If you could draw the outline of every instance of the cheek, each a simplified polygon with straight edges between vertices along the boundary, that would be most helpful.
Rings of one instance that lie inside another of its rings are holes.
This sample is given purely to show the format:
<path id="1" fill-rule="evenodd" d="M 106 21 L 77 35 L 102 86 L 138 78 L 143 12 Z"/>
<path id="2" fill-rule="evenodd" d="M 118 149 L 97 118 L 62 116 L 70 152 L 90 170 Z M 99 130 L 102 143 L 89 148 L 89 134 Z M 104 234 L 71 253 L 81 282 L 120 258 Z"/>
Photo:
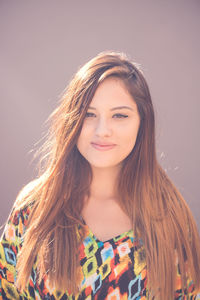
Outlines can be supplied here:
<path id="1" fill-rule="evenodd" d="M 139 129 L 139 124 L 141 123 L 137 122 L 134 122 L 134 124 L 130 124 L 127 126 L 121 126 L 120 131 L 120 133 L 121 137 L 127 140 L 134 140 L 137 136 Z"/>
<path id="2" fill-rule="evenodd" d="M 83 149 L 85 144 L 84 141 L 85 140 L 84 135 L 85 134 L 81 133 L 77 141 L 77 147 L 80 152 L 82 152 L 82 148 Z"/>
<path id="3" fill-rule="evenodd" d="M 139 129 L 139 125 L 138 124 L 135 126 L 133 126 L 128 129 L 123 131 L 123 135 L 120 137 L 122 137 L 121 141 L 122 140 L 125 148 L 126 146 L 130 151 L 130 149 L 132 150 L 135 144 L 137 137 Z"/>
<path id="4" fill-rule="evenodd" d="M 122 145 L 125 151 L 129 152 L 132 151 L 132 150 L 134 147 L 136 141 L 136 137 L 135 135 L 133 136 L 124 136 L 124 138 L 122 142 Z"/>
<path id="5" fill-rule="evenodd" d="M 91 138 L 91 133 L 89 129 L 87 128 L 89 127 L 84 126 L 81 131 L 81 132 L 77 141 L 77 147 L 80 152 L 81 152 L 81 150 L 86 148 L 87 145 Z"/>

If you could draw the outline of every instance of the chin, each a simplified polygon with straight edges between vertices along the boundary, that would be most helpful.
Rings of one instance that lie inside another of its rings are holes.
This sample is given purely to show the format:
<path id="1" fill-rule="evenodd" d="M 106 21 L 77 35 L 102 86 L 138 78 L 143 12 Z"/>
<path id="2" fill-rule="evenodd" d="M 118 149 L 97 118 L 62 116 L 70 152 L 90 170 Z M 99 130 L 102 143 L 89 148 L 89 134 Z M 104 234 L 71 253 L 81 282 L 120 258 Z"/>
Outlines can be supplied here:
<path id="1" fill-rule="evenodd" d="M 90 163 L 90 164 L 92 168 L 107 169 L 112 168 L 116 168 L 121 166 L 121 163 L 112 163 L 114 164 L 110 163 Z"/>

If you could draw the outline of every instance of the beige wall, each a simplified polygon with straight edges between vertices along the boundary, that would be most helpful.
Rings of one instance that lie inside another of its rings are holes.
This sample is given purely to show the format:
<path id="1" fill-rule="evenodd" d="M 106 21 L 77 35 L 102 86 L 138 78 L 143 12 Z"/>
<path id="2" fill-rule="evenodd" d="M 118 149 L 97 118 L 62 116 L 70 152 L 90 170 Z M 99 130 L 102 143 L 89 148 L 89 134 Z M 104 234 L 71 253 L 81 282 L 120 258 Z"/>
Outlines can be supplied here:
<path id="1" fill-rule="evenodd" d="M 16 1 L 0 0 L 0 137 L 1 141 L 0 172 L 1 198 L 0 221 L 1 225 L 6 219 L 16 196 L 20 188 L 35 176 L 34 164 L 29 164 L 33 156 L 29 152 L 41 137 L 44 131 L 43 123 L 55 106 L 60 94 L 69 80 L 80 65 L 101 51 L 111 49 L 125 52 L 142 65 L 149 84 L 155 106 L 157 126 L 157 144 L 159 160 L 186 199 L 194 214 L 196 220 L 200 229 L 199 180 L 199 169 L 200 165 L 199 152 L 200 145 L 199 136 L 200 63 L 199 59 L 200 47 L 199 33 L 200 29 L 200 0 L 171 0 L 165 1 L 159 0 L 133 1 L 120 0 L 82 1 L 20 0 Z"/>

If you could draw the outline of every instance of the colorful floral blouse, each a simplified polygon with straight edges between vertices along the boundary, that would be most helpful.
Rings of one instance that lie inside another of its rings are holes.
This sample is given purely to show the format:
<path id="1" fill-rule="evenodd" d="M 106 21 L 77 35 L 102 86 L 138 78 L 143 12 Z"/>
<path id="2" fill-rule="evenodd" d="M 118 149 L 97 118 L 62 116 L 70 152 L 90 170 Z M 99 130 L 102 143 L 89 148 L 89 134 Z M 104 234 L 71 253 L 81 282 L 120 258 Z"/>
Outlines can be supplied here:
<path id="1" fill-rule="evenodd" d="M 5 228 L 0 245 L 0 299 L 47 299 L 52 300 L 56 299 L 63 300 L 71 299 L 82 300 L 80 299 L 116 300 L 121 299 L 140 300 L 148 299 L 147 288 L 147 273 L 145 259 L 145 254 L 142 242 L 138 242 L 133 235 L 133 231 L 131 230 L 104 242 L 97 239 L 88 227 L 86 229 L 87 233 L 80 249 L 81 283 L 80 293 L 76 295 L 72 295 L 67 292 L 63 294 L 55 289 L 51 289 L 48 284 L 48 279 L 45 277 L 39 285 L 37 279 L 37 268 L 36 264 L 33 266 L 27 290 L 20 294 L 14 284 L 17 276 L 16 271 L 16 265 L 17 255 L 23 243 L 23 235 L 26 229 L 28 217 L 30 212 L 30 206 L 22 210 L 10 215 L 9 220 Z M 181 287 L 180 276 L 177 272 L 176 290 L 174 295 L 174 299 L 200 299 L 200 295 L 193 295 L 194 288 L 192 282 L 188 282 L 188 288 L 183 296 L 181 292 Z"/>

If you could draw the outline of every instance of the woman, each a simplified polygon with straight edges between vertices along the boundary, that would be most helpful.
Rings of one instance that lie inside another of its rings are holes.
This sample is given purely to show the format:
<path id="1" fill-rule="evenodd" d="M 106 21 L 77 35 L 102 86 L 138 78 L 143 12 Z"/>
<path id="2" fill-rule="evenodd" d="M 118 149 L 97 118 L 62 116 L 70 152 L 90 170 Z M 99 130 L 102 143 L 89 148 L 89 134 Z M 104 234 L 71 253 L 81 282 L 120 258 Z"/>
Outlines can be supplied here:
<path id="1" fill-rule="evenodd" d="M 154 113 L 149 89 L 141 71 L 135 63 L 130 62 L 124 54 L 104 52 L 85 64 L 76 74 L 67 88 L 58 107 L 51 116 L 52 123 L 48 139 L 44 147 L 44 153 L 40 175 L 20 192 L 18 196 L 2 237 L 0 255 L 1 296 L 5 299 L 158 299 L 166 300 L 173 299 L 197 299 L 200 286 L 200 241 L 195 222 L 185 201 L 158 163 L 156 158 L 155 143 Z"/>

